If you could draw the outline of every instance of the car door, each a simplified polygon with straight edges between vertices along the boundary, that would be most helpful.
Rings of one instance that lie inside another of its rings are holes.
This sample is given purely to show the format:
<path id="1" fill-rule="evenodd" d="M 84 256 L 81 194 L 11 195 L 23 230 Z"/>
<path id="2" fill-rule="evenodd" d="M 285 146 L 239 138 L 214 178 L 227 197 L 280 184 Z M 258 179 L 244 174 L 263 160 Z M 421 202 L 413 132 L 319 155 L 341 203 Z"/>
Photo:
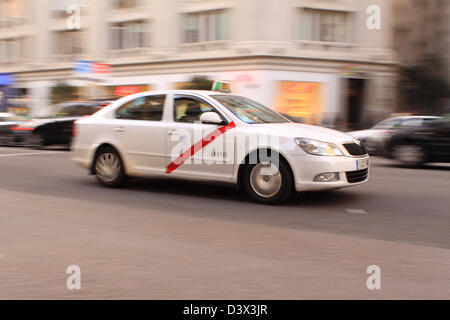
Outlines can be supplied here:
<path id="1" fill-rule="evenodd" d="M 234 124 L 230 124 L 224 115 L 208 102 L 198 97 L 189 95 L 175 95 L 173 98 L 173 104 L 171 109 L 172 121 L 167 127 L 167 136 L 166 151 L 168 164 L 166 168 L 166 173 L 175 176 L 205 179 L 211 179 L 225 181 L 229 181 L 232 177 L 234 166 Z M 224 120 L 222 125 L 200 123 L 200 119 L 201 115 L 206 112 L 216 112 Z"/>
<path id="2" fill-rule="evenodd" d="M 450 121 L 434 121 L 431 125 L 432 130 L 428 131 L 428 139 L 427 144 L 429 144 L 433 161 L 440 162 L 450 162 Z"/>
<path id="3" fill-rule="evenodd" d="M 165 156 L 166 124 L 163 120 L 164 105 L 166 99 L 166 95 L 160 94 L 151 94 L 139 97 L 127 102 L 123 105 L 116 109 L 112 129 L 114 138 L 122 155 L 126 158 L 128 169 L 132 172 L 143 174 L 156 174 L 164 172 L 165 164 Z"/>

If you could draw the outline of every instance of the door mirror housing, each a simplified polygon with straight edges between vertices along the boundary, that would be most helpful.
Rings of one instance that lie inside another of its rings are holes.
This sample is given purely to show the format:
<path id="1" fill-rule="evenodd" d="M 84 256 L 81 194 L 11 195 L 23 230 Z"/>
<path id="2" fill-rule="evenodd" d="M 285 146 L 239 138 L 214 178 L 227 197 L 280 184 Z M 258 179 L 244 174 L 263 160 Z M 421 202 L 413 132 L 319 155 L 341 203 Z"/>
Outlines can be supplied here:
<path id="1" fill-rule="evenodd" d="M 224 120 L 222 120 L 220 116 L 215 112 L 204 112 L 200 117 L 200 121 L 204 124 L 214 124 L 219 125 L 224 124 Z"/>

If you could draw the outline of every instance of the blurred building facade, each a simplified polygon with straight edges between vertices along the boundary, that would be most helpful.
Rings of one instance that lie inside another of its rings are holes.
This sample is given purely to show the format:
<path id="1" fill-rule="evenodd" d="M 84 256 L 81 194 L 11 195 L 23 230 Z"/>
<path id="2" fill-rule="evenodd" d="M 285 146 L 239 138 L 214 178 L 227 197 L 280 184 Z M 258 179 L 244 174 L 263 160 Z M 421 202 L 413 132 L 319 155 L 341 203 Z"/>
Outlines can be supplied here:
<path id="1" fill-rule="evenodd" d="M 401 72 L 398 101 L 399 109 L 410 110 L 416 109 L 423 114 L 444 114 L 450 112 L 450 1 L 446 0 L 394 0 L 394 14 L 396 18 L 394 22 L 394 47 L 398 54 Z"/>
<path id="2" fill-rule="evenodd" d="M 393 50 L 392 1 L 386 0 L 126 0 L 0 0 L 0 73 L 6 80 L 0 87 L 16 90 L 17 106 L 21 102 L 35 115 L 44 114 L 49 109 L 51 88 L 61 81 L 80 88 L 80 98 L 128 93 L 148 89 L 152 90 L 182 88 L 197 74 L 213 79 L 230 81 L 234 92 L 250 97 L 275 109 L 303 119 L 308 122 L 336 126 L 359 127 L 395 110 L 396 58 Z M 99 75 L 80 77 L 80 61 L 100 62 L 104 72 Z M 381 9 L 381 29 L 371 30 L 367 27 L 368 9 L 373 4 Z M 76 19 L 79 9 L 80 19 Z"/>
<path id="3" fill-rule="evenodd" d="M 394 48 L 397 50 L 399 58 L 402 63 L 409 64 L 415 63 L 427 57 L 432 57 L 438 59 L 445 68 L 436 70 L 438 72 L 442 72 L 450 83 L 450 1 L 446 0 L 394 0 L 394 14 L 396 18 L 394 21 Z"/>

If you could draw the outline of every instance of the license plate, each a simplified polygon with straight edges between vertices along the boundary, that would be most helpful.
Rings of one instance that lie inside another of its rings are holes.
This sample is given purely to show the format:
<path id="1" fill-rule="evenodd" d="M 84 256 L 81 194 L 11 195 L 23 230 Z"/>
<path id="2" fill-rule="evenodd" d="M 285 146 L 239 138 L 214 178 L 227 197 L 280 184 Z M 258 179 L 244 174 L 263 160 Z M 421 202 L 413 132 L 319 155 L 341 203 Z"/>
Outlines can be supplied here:
<path id="1" fill-rule="evenodd" d="M 366 159 L 360 159 L 356 160 L 356 170 L 360 170 L 365 169 L 369 167 L 369 158 L 364 158 Z"/>

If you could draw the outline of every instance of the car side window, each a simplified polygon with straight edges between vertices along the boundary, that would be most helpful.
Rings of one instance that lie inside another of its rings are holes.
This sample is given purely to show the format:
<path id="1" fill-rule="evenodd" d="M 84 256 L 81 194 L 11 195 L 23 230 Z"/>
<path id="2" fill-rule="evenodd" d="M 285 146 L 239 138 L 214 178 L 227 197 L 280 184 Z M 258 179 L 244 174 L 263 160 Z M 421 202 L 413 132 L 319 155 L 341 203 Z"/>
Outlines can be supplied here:
<path id="1" fill-rule="evenodd" d="M 174 119 L 176 122 L 193 123 L 197 121 L 200 121 L 200 117 L 203 113 L 208 112 L 217 112 L 214 108 L 208 104 L 198 99 L 191 97 L 175 97 L 174 102 Z"/>
<path id="2" fill-rule="evenodd" d="M 450 120 L 437 120 L 430 123 L 429 126 L 436 129 L 450 129 Z"/>
<path id="3" fill-rule="evenodd" d="M 432 124 L 440 120 L 437 118 L 424 118 L 423 121 L 423 126 L 430 127 L 428 126 L 432 126 Z"/>
<path id="4" fill-rule="evenodd" d="M 140 120 L 155 121 L 161 121 L 164 107 L 165 95 L 151 95 L 147 96 L 140 97 L 128 102 L 119 108 L 116 112 L 116 118 L 119 119 Z"/>
<path id="5" fill-rule="evenodd" d="M 418 127 L 422 125 L 422 123 L 423 123 L 421 118 L 416 118 L 412 119 L 408 119 L 404 120 L 401 124 L 402 127 Z"/>
<path id="6" fill-rule="evenodd" d="M 390 129 L 396 126 L 400 123 L 400 120 L 398 119 L 389 119 L 385 120 L 376 125 L 375 125 L 374 129 Z"/>

